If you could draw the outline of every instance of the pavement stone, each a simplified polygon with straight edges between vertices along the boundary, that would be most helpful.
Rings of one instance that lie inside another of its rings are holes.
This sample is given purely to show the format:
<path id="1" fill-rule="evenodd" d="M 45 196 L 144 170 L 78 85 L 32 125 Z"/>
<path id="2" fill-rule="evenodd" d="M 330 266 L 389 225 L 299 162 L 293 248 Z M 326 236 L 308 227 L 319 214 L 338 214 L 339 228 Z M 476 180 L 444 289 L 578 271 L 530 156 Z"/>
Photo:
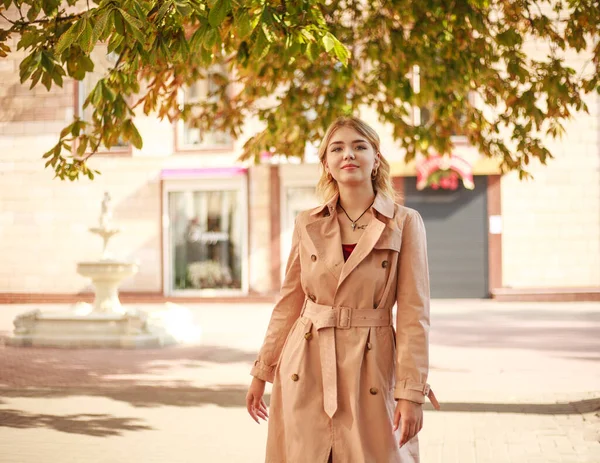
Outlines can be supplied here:
<path id="1" fill-rule="evenodd" d="M 96 463 L 263 462 L 267 424 L 256 425 L 245 413 L 244 402 L 250 367 L 263 337 L 272 307 L 267 304 L 159 304 L 139 306 L 156 321 L 162 320 L 183 343 L 161 349 L 132 350 L 15 348 L 1 342 L 10 333 L 14 316 L 30 309 L 55 310 L 60 306 L 0 305 L 0 463 Z M 600 336 L 600 303 L 498 303 L 494 301 L 432 301 L 431 372 L 429 381 L 442 405 L 442 412 L 425 405 L 425 425 L 419 436 L 423 463 L 600 463 Z"/>

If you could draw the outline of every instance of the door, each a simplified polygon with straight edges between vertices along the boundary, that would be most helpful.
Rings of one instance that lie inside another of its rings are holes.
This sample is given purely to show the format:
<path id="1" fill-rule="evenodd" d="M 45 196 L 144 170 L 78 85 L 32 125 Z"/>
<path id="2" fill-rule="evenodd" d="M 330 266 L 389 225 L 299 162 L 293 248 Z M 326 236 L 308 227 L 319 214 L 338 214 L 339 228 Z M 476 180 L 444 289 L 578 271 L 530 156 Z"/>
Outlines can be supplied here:
<path id="1" fill-rule="evenodd" d="M 431 293 L 433 298 L 489 298 L 488 274 L 487 203 L 487 176 L 475 176 L 475 190 L 468 190 L 461 186 L 455 191 L 426 189 L 422 191 L 416 190 L 416 177 L 406 177 L 404 184 L 405 205 L 417 210 L 423 218 L 426 227 L 428 254 L 431 283 Z"/>

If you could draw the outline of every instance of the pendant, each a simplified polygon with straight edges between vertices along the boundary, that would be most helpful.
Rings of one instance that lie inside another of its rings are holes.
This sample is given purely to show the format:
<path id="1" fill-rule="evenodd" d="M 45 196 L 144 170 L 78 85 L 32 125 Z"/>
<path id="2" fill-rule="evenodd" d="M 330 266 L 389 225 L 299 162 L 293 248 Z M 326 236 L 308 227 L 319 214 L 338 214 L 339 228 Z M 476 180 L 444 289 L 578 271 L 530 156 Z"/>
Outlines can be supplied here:
<path id="1" fill-rule="evenodd" d="M 352 225 L 352 230 L 354 231 L 356 227 L 356 223 L 354 222 L 352 222 L 352 223 L 351 227 Z"/>

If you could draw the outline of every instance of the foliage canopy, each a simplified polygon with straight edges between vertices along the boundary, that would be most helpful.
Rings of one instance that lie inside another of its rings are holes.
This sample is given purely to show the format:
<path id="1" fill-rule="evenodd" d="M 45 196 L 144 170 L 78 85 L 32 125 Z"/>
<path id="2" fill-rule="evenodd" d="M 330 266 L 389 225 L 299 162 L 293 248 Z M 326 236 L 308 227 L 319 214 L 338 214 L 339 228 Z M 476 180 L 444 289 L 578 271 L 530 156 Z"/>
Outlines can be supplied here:
<path id="1" fill-rule="evenodd" d="M 118 57 L 114 65 L 89 93 L 85 105 L 92 108 L 90 120 L 77 118 L 61 132 L 59 142 L 43 156 L 59 178 L 75 180 L 81 173 L 94 178 L 85 161 L 102 146 L 112 147 L 122 139 L 140 148 L 143 142 L 134 122 L 134 108 L 174 121 L 182 119 L 204 131 L 221 130 L 237 137 L 248 117 L 258 117 L 266 127 L 247 141 L 241 158 L 258 160 L 264 151 L 291 156 L 303 156 L 307 142 L 318 143 L 329 123 L 341 114 L 354 114 L 365 107 L 375 110 L 382 122 L 391 124 L 394 137 L 405 150 L 407 162 L 418 153 L 451 154 L 454 134 L 461 134 L 484 155 L 501 159 L 503 171 L 516 170 L 527 177 L 526 166 L 534 158 L 544 163 L 552 156 L 542 140 L 562 134 L 563 123 L 579 110 L 588 111 L 582 96 L 600 89 L 600 8 L 595 0 L 395 0 L 387 1 L 341 0 L 87 0 L 0 0 L 0 60 L 16 52 L 8 46 L 11 38 L 18 37 L 17 49 L 26 52 L 20 64 L 21 83 L 63 86 L 65 76 L 80 80 L 95 67 L 90 55 L 99 42 Z M 181 88 L 207 76 L 207 70 L 223 67 L 227 72 L 212 75 L 216 86 L 211 97 L 198 103 L 182 105 L 177 97 Z M 580 73 L 565 63 L 565 55 L 574 51 L 589 58 L 586 69 Z M 415 121 L 414 108 L 423 108 L 427 120 Z M 535 55 L 526 47 L 533 40 L 544 50 Z"/>

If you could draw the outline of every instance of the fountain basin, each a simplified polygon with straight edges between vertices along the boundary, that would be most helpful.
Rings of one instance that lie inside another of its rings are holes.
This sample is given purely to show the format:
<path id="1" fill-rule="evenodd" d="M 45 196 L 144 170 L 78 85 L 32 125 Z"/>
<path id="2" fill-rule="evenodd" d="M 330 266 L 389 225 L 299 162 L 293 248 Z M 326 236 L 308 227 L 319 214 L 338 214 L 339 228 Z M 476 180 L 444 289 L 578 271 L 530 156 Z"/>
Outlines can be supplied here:
<path id="1" fill-rule="evenodd" d="M 38 309 L 20 315 L 14 319 L 15 328 L 13 336 L 9 337 L 7 342 L 11 345 L 24 346 L 55 347 L 80 348 L 142 348 L 159 347 L 171 342 L 164 336 L 151 330 L 148 325 L 146 314 L 140 311 L 129 311 L 123 314 L 107 313 L 91 313 L 83 315 L 70 311 L 60 312 L 42 312 Z"/>
<path id="2" fill-rule="evenodd" d="M 112 260 L 103 260 L 91 262 L 80 262 L 77 266 L 77 272 L 81 275 L 91 279 L 93 284 L 95 293 L 94 308 L 94 312 L 99 313 L 112 313 L 123 314 L 124 310 L 118 297 L 118 288 L 123 279 L 132 276 L 137 273 L 138 269 L 137 264 Z"/>

